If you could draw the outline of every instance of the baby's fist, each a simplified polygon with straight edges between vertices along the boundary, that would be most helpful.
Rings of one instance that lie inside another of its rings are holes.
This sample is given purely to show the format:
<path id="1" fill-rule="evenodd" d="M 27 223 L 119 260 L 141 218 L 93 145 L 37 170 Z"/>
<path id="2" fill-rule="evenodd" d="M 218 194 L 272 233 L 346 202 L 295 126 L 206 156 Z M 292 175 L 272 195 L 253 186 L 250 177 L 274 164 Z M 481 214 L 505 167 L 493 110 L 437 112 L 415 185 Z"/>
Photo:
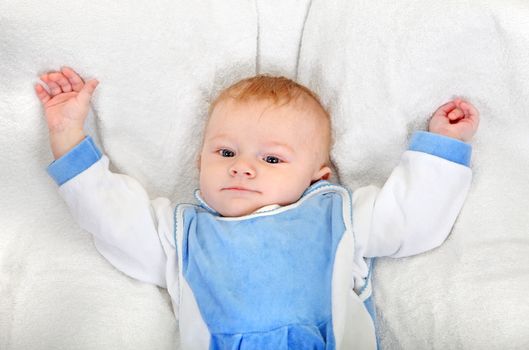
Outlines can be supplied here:
<path id="1" fill-rule="evenodd" d="M 438 108 L 434 113 L 429 123 L 429 131 L 435 133 L 450 137 L 466 142 L 470 141 L 477 130 L 479 123 L 479 113 L 475 107 L 470 103 L 459 98 L 451 101 Z"/>

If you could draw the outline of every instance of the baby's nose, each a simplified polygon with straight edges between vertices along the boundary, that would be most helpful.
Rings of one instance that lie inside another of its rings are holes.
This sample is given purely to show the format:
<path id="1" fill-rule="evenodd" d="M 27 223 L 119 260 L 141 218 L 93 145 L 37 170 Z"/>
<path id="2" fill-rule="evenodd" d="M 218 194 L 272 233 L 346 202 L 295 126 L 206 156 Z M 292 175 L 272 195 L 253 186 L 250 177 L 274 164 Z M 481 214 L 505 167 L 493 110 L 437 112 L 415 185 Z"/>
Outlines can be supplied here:
<path id="1" fill-rule="evenodd" d="M 255 177 L 255 173 L 256 173 L 255 169 L 249 164 L 241 162 L 238 162 L 232 166 L 229 171 L 230 175 L 235 177 L 236 176 L 243 176 L 248 178 L 252 178 Z"/>

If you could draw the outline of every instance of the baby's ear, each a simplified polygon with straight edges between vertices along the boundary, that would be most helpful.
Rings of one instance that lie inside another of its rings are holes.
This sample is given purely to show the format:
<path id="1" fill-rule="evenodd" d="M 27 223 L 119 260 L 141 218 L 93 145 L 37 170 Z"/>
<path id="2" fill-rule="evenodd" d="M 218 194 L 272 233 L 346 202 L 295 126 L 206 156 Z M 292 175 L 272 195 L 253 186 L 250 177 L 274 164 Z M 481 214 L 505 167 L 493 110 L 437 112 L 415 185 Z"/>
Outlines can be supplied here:
<path id="1" fill-rule="evenodd" d="M 323 165 L 320 170 L 317 171 L 314 175 L 312 180 L 314 181 L 325 180 L 329 180 L 332 174 L 332 171 L 329 166 Z"/>

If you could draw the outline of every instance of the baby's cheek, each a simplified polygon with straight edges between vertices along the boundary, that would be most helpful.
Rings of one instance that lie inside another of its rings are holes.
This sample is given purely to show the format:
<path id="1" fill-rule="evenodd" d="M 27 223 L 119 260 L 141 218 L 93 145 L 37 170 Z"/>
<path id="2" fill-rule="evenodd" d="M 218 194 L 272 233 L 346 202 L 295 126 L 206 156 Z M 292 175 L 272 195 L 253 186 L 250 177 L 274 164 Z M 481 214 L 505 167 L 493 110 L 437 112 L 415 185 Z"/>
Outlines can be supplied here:
<path id="1" fill-rule="evenodd" d="M 282 199 L 279 204 L 284 205 L 288 205 L 296 202 L 301 196 L 306 188 L 299 179 L 298 181 L 283 182 L 283 184 L 278 192 L 278 196 Z"/>

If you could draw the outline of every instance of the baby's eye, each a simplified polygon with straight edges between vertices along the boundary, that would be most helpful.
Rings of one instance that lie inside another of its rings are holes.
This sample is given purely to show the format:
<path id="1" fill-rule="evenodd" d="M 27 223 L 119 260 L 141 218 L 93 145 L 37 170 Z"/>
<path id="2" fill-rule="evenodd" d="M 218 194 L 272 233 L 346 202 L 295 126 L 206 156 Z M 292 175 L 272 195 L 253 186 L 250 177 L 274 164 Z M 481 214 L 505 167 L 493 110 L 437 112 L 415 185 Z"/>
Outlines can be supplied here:
<path id="1" fill-rule="evenodd" d="M 224 157 L 234 157 L 235 153 L 233 151 L 226 149 L 221 149 L 218 151 L 221 156 Z"/>
<path id="2" fill-rule="evenodd" d="M 281 162 L 281 161 L 278 157 L 272 156 L 266 156 L 264 159 L 267 163 L 276 164 Z"/>

